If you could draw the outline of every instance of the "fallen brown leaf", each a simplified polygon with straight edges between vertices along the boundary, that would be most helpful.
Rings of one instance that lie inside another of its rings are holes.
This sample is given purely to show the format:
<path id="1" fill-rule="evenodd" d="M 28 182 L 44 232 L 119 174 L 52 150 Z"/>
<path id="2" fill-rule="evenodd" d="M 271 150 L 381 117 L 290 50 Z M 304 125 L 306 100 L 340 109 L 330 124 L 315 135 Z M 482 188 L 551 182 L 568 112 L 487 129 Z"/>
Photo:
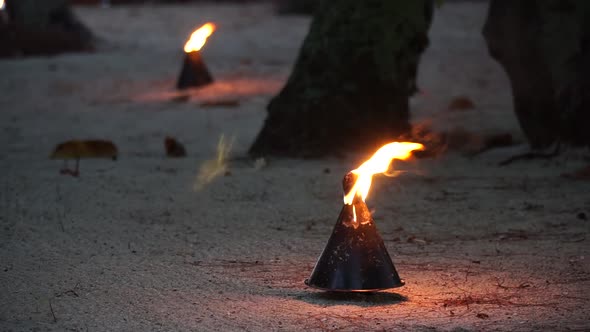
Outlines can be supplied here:
<path id="1" fill-rule="evenodd" d="M 236 107 L 240 104 L 239 100 L 235 99 L 226 99 L 224 100 L 213 100 L 205 101 L 200 104 L 201 107 Z"/>
<path id="2" fill-rule="evenodd" d="M 165 148 L 167 157 L 171 157 L 176 158 L 181 157 L 185 157 L 186 155 L 186 151 L 183 145 L 174 138 L 169 136 L 167 136 L 164 141 Z"/>
<path id="3" fill-rule="evenodd" d="M 50 156 L 51 159 L 65 159 L 63 160 L 72 159 L 95 158 L 110 158 L 114 160 L 117 159 L 118 149 L 111 141 L 103 140 L 70 140 L 65 142 L 58 144 Z"/>
<path id="4" fill-rule="evenodd" d="M 447 107 L 448 111 L 463 111 L 470 110 L 475 108 L 475 104 L 474 103 L 469 97 L 465 96 L 456 96 L 451 100 Z"/>
<path id="5" fill-rule="evenodd" d="M 588 165 L 572 172 L 564 173 L 563 172 L 562 177 L 578 180 L 589 181 L 590 179 L 590 165 Z"/>

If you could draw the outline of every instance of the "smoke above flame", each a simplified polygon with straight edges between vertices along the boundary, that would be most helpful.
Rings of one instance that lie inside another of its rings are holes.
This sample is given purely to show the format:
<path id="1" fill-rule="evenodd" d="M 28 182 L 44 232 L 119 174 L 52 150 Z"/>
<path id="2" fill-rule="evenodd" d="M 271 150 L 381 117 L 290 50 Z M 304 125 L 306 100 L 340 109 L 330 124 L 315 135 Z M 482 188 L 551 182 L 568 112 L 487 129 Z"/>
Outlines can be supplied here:
<path id="1" fill-rule="evenodd" d="M 216 28 L 215 24 L 208 22 L 193 32 L 184 47 L 184 51 L 187 53 L 199 51 L 205 44 L 209 36 L 214 32 Z"/>
<path id="2" fill-rule="evenodd" d="M 393 142 L 385 145 L 378 149 L 376 153 L 359 167 L 351 172 L 357 176 L 356 181 L 348 193 L 345 193 L 344 199 L 344 203 L 348 205 L 352 205 L 355 197 L 358 195 L 364 202 L 367 197 L 370 190 L 373 175 L 387 172 L 393 159 L 405 160 L 411 156 L 411 152 L 417 150 L 424 150 L 424 146 L 420 143 L 406 142 Z"/>

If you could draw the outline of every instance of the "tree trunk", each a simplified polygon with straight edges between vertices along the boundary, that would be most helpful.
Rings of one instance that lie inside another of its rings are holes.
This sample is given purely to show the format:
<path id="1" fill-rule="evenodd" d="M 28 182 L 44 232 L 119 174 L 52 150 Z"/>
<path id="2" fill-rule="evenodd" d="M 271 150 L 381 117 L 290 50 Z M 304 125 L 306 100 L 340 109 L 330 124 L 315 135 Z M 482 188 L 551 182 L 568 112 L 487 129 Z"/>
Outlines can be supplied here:
<path id="1" fill-rule="evenodd" d="M 337 2 L 327 0 L 321 1 L 290 77 L 282 91 L 268 104 L 268 115 L 263 127 L 250 150 L 252 155 L 275 155 L 297 157 L 316 157 L 346 152 L 362 148 L 366 151 L 409 131 L 408 96 L 415 91 L 415 80 L 419 57 L 427 45 L 427 33 L 432 17 L 433 5 L 431 0 L 342 0 Z"/>
<path id="2" fill-rule="evenodd" d="M 305 14 L 309 15 L 314 13 L 320 2 L 320 0 L 277 0 L 277 10 L 279 14 Z"/>
<path id="3" fill-rule="evenodd" d="M 83 25 L 75 16 L 69 6 L 67 0 L 6 0 L 6 6 L 8 21 L 0 25 L 0 56 L 53 54 L 70 51 L 82 51 L 91 49 L 94 41 L 94 37 L 90 30 Z"/>
<path id="4" fill-rule="evenodd" d="M 590 71 L 590 2 L 585 0 L 526 0 L 512 1 L 492 0 L 483 32 L 491 55 L 501 64 L 507 73 L 511 82 L 515 112 L 525 135 L 533 148 L 543 148 L 557 141 L 562 141 L 574 144 L 590 145 L 590 132 L 587 128 L 590 123 L 590 83 L 589 79 Z"/>

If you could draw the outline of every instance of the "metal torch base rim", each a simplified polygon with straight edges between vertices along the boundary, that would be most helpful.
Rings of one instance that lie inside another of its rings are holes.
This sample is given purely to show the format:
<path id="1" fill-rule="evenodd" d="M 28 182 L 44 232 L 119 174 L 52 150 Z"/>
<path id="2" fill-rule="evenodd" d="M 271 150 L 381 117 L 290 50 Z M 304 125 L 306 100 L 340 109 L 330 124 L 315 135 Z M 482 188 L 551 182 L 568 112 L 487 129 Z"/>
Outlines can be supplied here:
<path id="1" fill-rule="evenodd" d="M 318 286 L 309 284 L 309 279 L 305 279 L 304 282 L 308 287 L 324 291 L 332 292 L 347 293 L 372 293 L 401 287 L 405 285 L 405 281 L 401 279 L 399 284 L 391 287 L 372 289 L 337 289 L 320 287 Z"/>

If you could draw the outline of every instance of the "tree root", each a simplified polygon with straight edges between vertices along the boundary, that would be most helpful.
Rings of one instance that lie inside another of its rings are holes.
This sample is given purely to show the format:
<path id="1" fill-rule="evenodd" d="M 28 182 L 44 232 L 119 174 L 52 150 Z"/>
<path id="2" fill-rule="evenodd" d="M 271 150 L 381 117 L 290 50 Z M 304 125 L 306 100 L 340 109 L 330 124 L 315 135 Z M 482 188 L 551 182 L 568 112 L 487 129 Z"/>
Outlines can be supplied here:
<path id="1" fill-rule="evenodd" d="M 543 159 L 551 159 L 559 155 L 561 151 L 560 150 L 561 145 L 559 141 L 553 151 L 547 153 L 543 152 L 529 152 L 513 156 L 498 163 L 498 166 L 506 166 L 516 161 L 522 160 Z"/>

